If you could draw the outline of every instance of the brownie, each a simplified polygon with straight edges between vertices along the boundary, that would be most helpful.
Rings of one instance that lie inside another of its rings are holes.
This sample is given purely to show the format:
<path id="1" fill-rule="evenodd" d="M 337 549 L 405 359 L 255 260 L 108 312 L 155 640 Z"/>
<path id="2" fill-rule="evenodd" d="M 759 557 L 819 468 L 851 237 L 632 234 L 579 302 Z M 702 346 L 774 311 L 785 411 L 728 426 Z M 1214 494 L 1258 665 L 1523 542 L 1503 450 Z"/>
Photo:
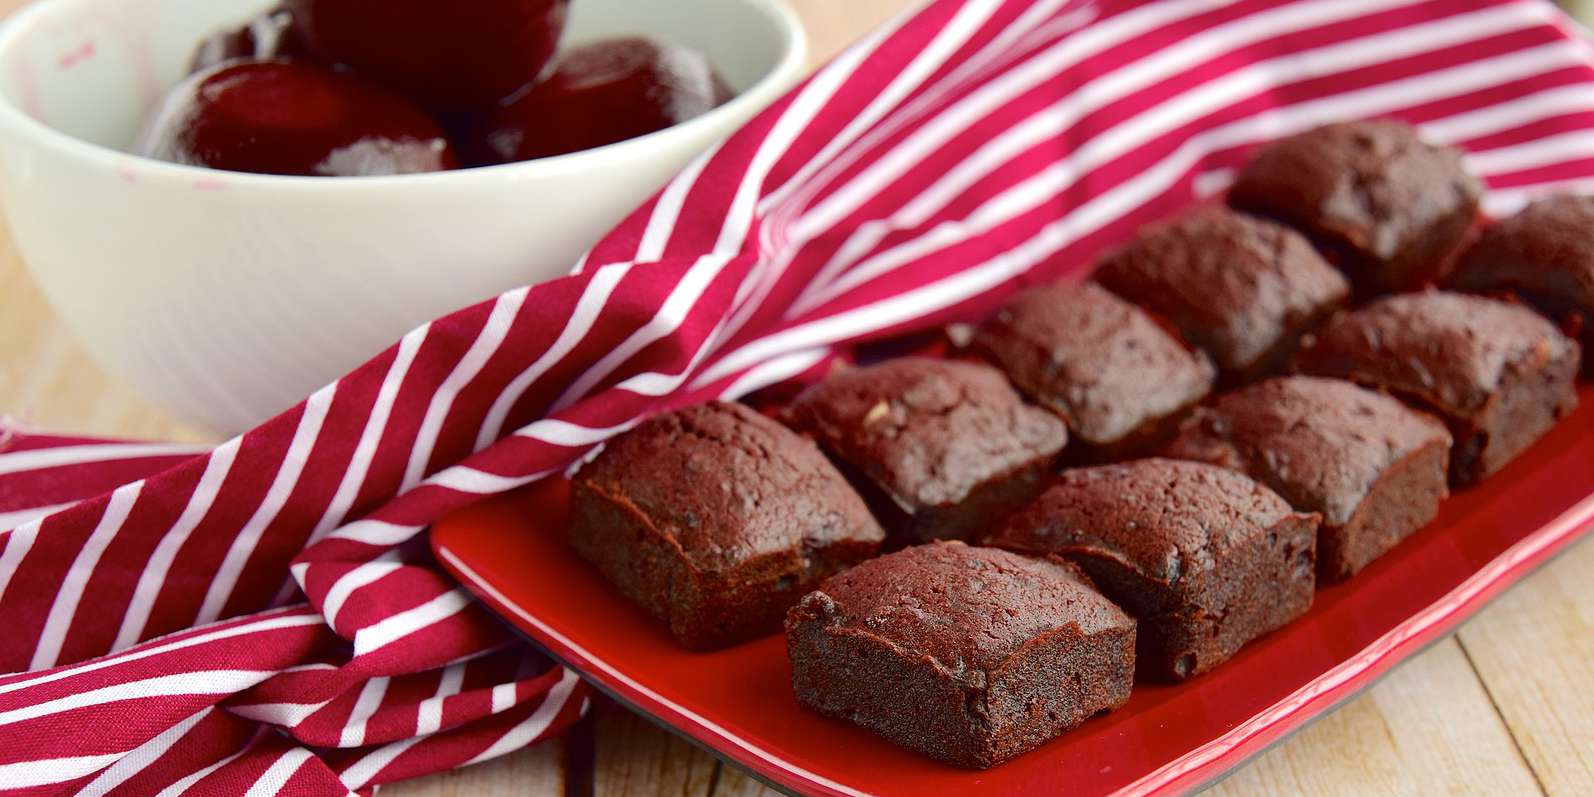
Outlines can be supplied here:
<path id="1" fill-rule="evenodd" d="M 1024 553 L 1060 555 L 1079 564 L 1108 597 L 1138 620 L 1137 661 L 1142 678 L 1181 681 L 1205 672 L 1227 660 L 1246 643 L 1301 616 L 1311 605 L 1315 585 L 1314 560 L 1318 514 L 1296 512 L 1277 494 L 1241 473 L 1204 463 L 1160 458 L 1065 471 L 1059 482 L 987 540 L 989 544 Z"/>
<path id="2" fill-rule="evenodd" d="M 1028 502 L 1044 485 L 1042 481 L 1068 440 L 1066 425 L 1046 411 L 1026 404 L 999 371 L 983 364 L 917 357 L 908 357 L 836 373 L 799 395 L 788 409 L 787 420 L 797 429 L 812 436 L 848 473 L 888 528 L 904 540 L 966 539 Z"/>
<path id="3" fill-rule="evenodd" d="M 959 542 L 937 542 L 892 553 L 829 579 L 792 609 L 785 624 L 795 693 L 799 703 L 822 714 L 855 722 L 895 743 L 956 766 L 984 769 L 1033 749 L 1100 712 L 1119 707 L 1129 699 L 1134 669 L 1135 623 L 1066 562 L 1033 558 L 995 549 L 971 547 Z"/>
<path id="4" fill-rule="evenodd" d="M 1585 346 L 1594 339 L 1594 196 L 1560 195 L 1536 201 L 1517 214 L 1486 229 L 1462 257 L 1447 284 L 1455 290 L 1478 293 L 1513 293 L 1571 329 L 1578 330 Z"/>
<path id="5" fill-rule="evenodd" d="M 1344 381 L 1306 376 L 1275 378 L 1219 397 L 1210 407 L 1198 410 L 1166 452 L 1168 457 L 1202 461 L 1243 472 L 1282 495 L 1296 510 L 1319 513 L 1324 519 L 1318 535 L 1316 560 L 1318 581 L 1343 581 L 1434 518 L 1445 495 L 1451 436 L 1442 423 L 1387 396 Z"/>
<path id="6" fill-rule="evenodd" d="M 1483 185 L 1465 169 L 1460 150 L 1424 142 L 1413 127 L 1393 119 L 1325 125 L 1262 147 L 1241 173 L 1229 194 L 1232 206 L 1282 221 L 1303 231 L 1349 273 L 1363 295 L 1418 286 L 1437 277 L 1451 254 L 1459 247 L 1476 218 Z"/>
<path id="7" fill-rule="evenodd" d="M 1204 349 L 1231 380 L 1246 381 L 1276 369 L 1287 360 L 1302 333 L 1339 309 L 1351 291 L 1345 277 L 1325 261 L 1304 236 L 1284 226 L 1215 206 L 1205 206 L 1176 220 L 1146 228 L 1135 240 L 1105 258 L 1094 276 L 1104 287 L 1174 323 L 1185 338 Z"/>
<path id="8" fill-rule="evenodd" d="M 1157 449 L 1176 428 L 1178 420 L 1212 390 L 1216 368 L 1205 354 L 1191 348 L 1142 310 L 1095 284 L 1059 282 L 1031 289 L 1015 298 L 974 332 L 967 350 L 1001 368 L 1019 389 L 1066 421 L 1083 460 L 1123 459 Z"/>
<path id="9" fill-rule="evenodd" d="M 780 631 L 785 611 L 828 576 L 878 554 L 885 535 L 860 498 L 813 443 L 740 404 L 716 402 L 681 409 L 651 419 L 610 443 L 573 481 L 570 543 L 629 598 L 662 621 L 680 644 L 693 649 L 713 649 Z"/>
<path id="10" fill-rule="evenodd" d="M 1297 358 L 1299 371 L 1340 378 L 1383 389 L 1440 415 L 1449 425 L 1454 441 L 1451 459 L 1451 482 L 1457 486 L 1471 485 L 1494 473 L 1538 439 L 1578 404 L 1574 381 L 1579 368 L 1580 346 L 1548 321 L 1521 305 L 1489 298 L 1433 291 L 1384 298 L 1357 310 L 1342 312 L 1305 340 Z"/>

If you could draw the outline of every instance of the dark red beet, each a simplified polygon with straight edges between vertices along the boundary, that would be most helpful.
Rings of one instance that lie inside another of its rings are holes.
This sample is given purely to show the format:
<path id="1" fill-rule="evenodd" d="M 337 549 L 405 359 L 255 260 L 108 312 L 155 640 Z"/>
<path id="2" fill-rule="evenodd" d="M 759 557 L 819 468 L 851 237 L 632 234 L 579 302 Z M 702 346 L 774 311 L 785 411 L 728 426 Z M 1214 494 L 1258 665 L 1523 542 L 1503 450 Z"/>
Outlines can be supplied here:
<path id="1" fill-rule="evenodd" d="M 487 150 L 493 159 L 505 162 L 552 156 L 607 145 L 661 130 L 708 112 L 733 96 L 707 59 L 698 52 L 638 38 L 622 38 L 597 42 L 572 49 L 558 60 L 551 76 L 490 115 L 478 136 L 476 147 Z"/>
<path id="2" fill-rule="evenodd" d="M 299 62 L 245 62 L 223 65 L 191 77 L 170 94 L 141 139 L 139 153 L 172 162 L 226 170 L 287 175 L 364 176 L 437 171 L 454 167 L 457 159 L 443 131 L 418 107 L 378 86 L 320 66 Z"/>
<path id="3" fill-rule="evenodd" d="M 195 51 L 190 66 L 190 74 L 200 72 L 220 64 L 234 61 L 308 57 L 308 52 L 298 26 L 289 12 L 279 7 L 262 14 L 241 27 L 219 32 L 204 40 Z"/>
<path id="4" fill-rule="evenodd" d="M 536 80 L 551 58 L 564 25 L 568 0 L 286 0 L 283 6 L 295 16 L 312 51 L 328 62 L 347 65 L 363 76 L 383 83 L 434 110 L 458 111 L 485 108 Z"/>

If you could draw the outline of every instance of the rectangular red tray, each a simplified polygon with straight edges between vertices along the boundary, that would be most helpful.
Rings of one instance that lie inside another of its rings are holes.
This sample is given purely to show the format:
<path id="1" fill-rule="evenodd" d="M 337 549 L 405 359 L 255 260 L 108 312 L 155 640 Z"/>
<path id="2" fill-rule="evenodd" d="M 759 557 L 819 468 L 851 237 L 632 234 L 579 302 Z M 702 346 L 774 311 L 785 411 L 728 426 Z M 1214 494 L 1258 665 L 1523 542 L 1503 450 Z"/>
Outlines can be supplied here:
<path id="1" fill-rule="evenodd" d="M 1589 530 L 1594 514 L 1594 390 L 1582 390 L 1582 408 L 1520 459 L 1482 486 L 1450 498 L 1437 520 L 1348 582 L 1321 591 L 1306 617 L 1248 646 L 1233 660 L 1209 674 L 1179 686 L 1138 685 L 1129 704 L 1007 764 L 982 773 L 957 770 L 896 747 L 861 729 L 803 711 L 794 700 L 783 639 L 777 636 L 712 654 L 679 649 L 639 610 L 626 602 L 563 543 L 568 484 L 558 479 L 463 511 L 434 527 L 431 543 L 442 564 L 521 632 L 613 696 L 785 790 L 814 794 L 1103 795 L 1187 792 L 1214 780 L 1297 728 L 1330 710 L 1445 633 Z"/>

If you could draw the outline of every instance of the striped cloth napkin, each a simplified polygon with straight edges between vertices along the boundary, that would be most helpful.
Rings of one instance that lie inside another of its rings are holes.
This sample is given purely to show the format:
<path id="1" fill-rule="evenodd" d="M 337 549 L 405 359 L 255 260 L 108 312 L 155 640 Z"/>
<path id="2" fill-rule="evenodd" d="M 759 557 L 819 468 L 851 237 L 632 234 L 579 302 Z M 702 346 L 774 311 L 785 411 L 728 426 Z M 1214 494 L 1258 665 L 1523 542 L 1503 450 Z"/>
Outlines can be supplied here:
<path id="1" fill-rule="evenodd" d="M 569 277 L 508 293 L 418 328 L 364 366 L 261 427 L 211 450 L 58 438 L 6 426 L 0 453 L 0 565 L 0 748 L 0 793 L 341 794 L 491 758 L 556 734 L 583 713 L 590 695 L 580 680 L 513 638 L 438 570 L 427 554 L 424 529 L 447 512 L 565 470 L 603 441 L 655 411 L 812 375 L 849 343 L 933 328 L 986 313 L 1023 284 L 1080 271 L 1098 250 L 1144 223 L 1222 188 L 1251 145 L 1331 120 L 1390 114 L 1422 125 L 1429 137 L 1463 146 L 1490 186 L 1489 209 L 1503 213 L 1543 191 L 1594 187 L 1594 51 L 1570 22 L 1541 0 L 939 0 L 874 32 L 684 173 L 593 249 Z"/>

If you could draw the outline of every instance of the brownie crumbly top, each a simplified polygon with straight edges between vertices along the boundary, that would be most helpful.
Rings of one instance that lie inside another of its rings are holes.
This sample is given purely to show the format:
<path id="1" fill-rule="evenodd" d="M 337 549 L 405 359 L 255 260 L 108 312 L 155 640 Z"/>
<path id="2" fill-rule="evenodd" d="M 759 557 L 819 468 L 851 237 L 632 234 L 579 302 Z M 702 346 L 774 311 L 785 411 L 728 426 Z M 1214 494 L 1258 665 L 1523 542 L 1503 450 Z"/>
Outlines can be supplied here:
<path id="1" fill-rule="evenodd" d="M 1508 371 L 1534 372 L 1547 363 L 1578 356 L 1579 345 L 1561 333 L 1554 325 L 1524 306 L 1498 300 L 1449 292 L 1431 291 L 1386 297 L 1355 310 L 1340 313 L 1304 342 L 1298 359 L 1301 371 L 1369 383 L 1418 399 L 1447 414 L 1464 417 L 1481 411 Z"/>
<path id="2" fill-rule="evenodd" d="M 989 544 L 1023 552 L 1061 554 L 1106 552 L 1148 579 L 1175 589 L 1211 572 L 1220 556 L 1247 543 L 1296 513 L 1280 496 L 1240 473 L 1205 463 L 1153 458 L 1126 463 L 1064 471 L 1059 482 L 987 540 Z"/>
<path id="3" fill-rule="evenodd" d="M 789 420 L 892 495 L 906 509 L 957 504 L 979 485 L 1059 453 L 1067 441 L 1065 424 L 1044 410 L 1025 404 L 1000 372 L 984 364 L 910 357 L 837 373 L 801 394 L 788 409 Z"/>
<path id="4" fill-rule="evenodd" d="M 1231 190 L 1231 201 L 1238 207 L 1276 214 L 1334 242 L 1383 260 L 1395 259 L 1409 242 L 1425 233 L 1431 225 L 1465 207 L 1476 207 L 1483 185 L 1463 167 L 1461 151 L 1424 142 L 1411 125 L 1389 119 L 1325 125 L 1276 142 L 1259 151 Z"/>
<path id="5" fill-rule="evenodd" d="M 1000 365 L 1025 392 L 1069 421 L 1069 427 L 1085 442 L 1097 445 L 1114 443 L 1132 432 L 1147 419 L 1167 416 L 1198 400 L 1210 390 L 1216 371 L 1204 353 L 1191 350 L 1137 307 L 1093 283 L 1051 283 L 1020 294 L 976 331 L 970 350 Z"/>
<path id="6" fill-rule="evenodd" d="M 813 443 L 741 404 L 711 402 L 656 416 L 611 443 L 598 458 L 581 470 L 577 478 L 617 500 L 627 501 L 676 542 L 683 554 L 699 571 L 726 571 L 751 557 L 804 545 L 820 546 L 836 540 L 883 540 L 884 534 L 862 501 Z"/>
<path id="7" fill-rule="evenodd" d="M 1393 398 L 1343 381 L 1296 375 L 1268 380 L 1221 397 L 1210 407 L 1197 411 L 1167 451 L 1168 456 L 1207 462 L 1244 472 L 1275 490 L 1297 508 L 1321 512 L 1328 526 L 1340 526 L 1347 523 L 1377 479 L 1391 466 L 1422 447 L 1438 442 L 1449 445 L 1450 434 L 1440 421 L 1408 408 Z"/>
<path id="8" fill-rule="evenodd" d="M 1296 327 L 1324 309 L 1340 305 L 1351 292 L 1347 279 L 1321 257 L 1304 236 L 1287 227 L 1210 205 L 1173 222 L 1147 228 L 1138 238 L 1106 258 L 1096 273 L 1096 279 L 1107 288 L 1168 318 L 1193 342 L 1205 348 L 1226 371 L 1243 371 L 1252 367 Z"/>
<path id="9" fill-rule="evenodd" d="M 1533 301 L 1546 303 L 1557 309 L 1571 307 L 1587 311 L 1594 308 L 1594 196 L 1559 195 L 1534 202 L 1521 212 L 1486 229 L 1461 260 L 1449 284 L 1460 290 L 1479 291 L 1510 290 L 1520 291 Z"/>
<path id="10" fill-rule="evenodd" d="M 1132 624 L 1126 614 L 1098 593 L 1075 567 L 1059 561 L 1034 558 L 991 548 L 972 547 L 959 542 L 937 542 L 906 549 L 869 561 L 828 579 L 789 613 L 788 625 L 807 619 L 819 619 L 836 631 L 872 636 L 899 650 L 906 660 L 928 657 L 945 671 L 983 686 L 984 676 L 1038 636 L 1073 625 L 1085 636 Z"/>

